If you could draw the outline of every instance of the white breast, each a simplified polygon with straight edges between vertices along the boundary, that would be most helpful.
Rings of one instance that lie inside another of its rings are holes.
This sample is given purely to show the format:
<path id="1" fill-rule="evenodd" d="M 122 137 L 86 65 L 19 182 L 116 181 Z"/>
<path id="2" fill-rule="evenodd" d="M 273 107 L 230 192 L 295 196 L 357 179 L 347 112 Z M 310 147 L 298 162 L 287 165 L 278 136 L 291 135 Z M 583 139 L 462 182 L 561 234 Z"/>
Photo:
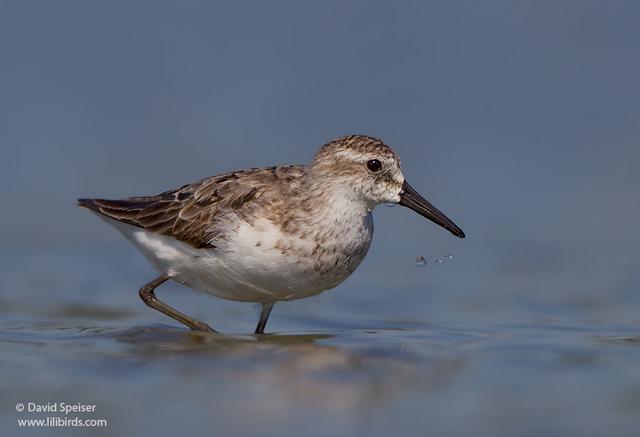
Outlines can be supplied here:
<path id="1" fill-rule="evenodd" d="M 224 242 L 216 242 L 216 249 L 196 249 L 175 239 L 116 221 L 107 219 L 109 223 L 115 226 L 142 252 L 152 265 L 161 272 L 190 287 L 224 299 L 253 302 L 263 302 L 304 298 L 334 287 L 346 279 L 360 263 L 368 250 L 373 232 L 372 216 L 368 214 L 363 218 L 329 229 L 318 250 L 318 242 L 311 237 L 318 234 L 311 232 L 307 238 L 283 233 L 277 226 L 265 219 L 258 219 L 249 224 L 244 222 L 230 230 Z"/>

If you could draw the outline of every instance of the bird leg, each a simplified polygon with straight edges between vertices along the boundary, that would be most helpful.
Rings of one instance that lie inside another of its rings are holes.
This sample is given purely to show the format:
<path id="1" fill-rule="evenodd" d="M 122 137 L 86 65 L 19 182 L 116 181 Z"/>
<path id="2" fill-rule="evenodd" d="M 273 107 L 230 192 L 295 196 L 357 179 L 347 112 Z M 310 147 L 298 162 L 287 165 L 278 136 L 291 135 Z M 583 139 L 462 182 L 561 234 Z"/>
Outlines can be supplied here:
<path id="1" fill-rule="evenodd" d="M 261 309 L 260 318 L 257 326 L 255 330 L 255 334 L 264 334 L 264 330 L 268 319 L 274 304 L 273 302 L 268 302 L 270 303 L 265 303 L 261 304 Z"/>
<path id="2" fill-rule="evenodd" d="M 162 275 L 152 281 L 142 286 L 139 290 L 139 295 L 146 305 L 163 313 L 185 325 L 191 329 L 196 331 L 200 331 L 217 332 L 206 324 L 190 317 L 178 311 L 166 304 L 158 300 L 154 292 L 155 288 L 170 279 L 171 277 L 167 275 Z"/>

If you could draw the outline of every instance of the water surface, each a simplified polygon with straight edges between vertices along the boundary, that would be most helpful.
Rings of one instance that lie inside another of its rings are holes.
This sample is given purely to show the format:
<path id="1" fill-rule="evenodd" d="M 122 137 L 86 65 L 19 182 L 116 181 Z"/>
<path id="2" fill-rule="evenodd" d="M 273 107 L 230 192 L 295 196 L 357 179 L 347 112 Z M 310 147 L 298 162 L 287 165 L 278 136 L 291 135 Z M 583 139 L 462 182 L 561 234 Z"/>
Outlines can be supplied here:
<path id="1" fill-rule="evenodd" d="M 221 2 L 32 0 L 3 2 L 0 17 L 0 185 L 3 189 L 0 222 L 0 435 L 99 435 L 326 436 L 638 436 L 640 425 L 640 240 L 638 236 L 640 137 L 640 2 L 629 0 L 436 2 L 304 1 Z M 462 241 L 402 207 L 375 209 L 375 238 L 366 260 L 344 284 L 315 298 L 275 306 L 265 337 L 250 336 L 259 315 L 256 307 L 208 298 L 174 284 L 163 284 L 157 294 L 173 306 L 214 326 L 224 335 L 193 334 L 141 303 L 136 289 L 156 274 L 120 235 L 73 202 L 80 197 L 116 198 L 157 193 L 211 175 L 249 167 L 307 163 L 325 141 L 355 132 L 380 137 L 400 154 L 407 181 L 466 231 Z M 17 429 L 17 402 L 93 402 L 97 411 L 86 418 L 108 419 L 106 429 Z M 420 255 L 428 262 L 420 269 L 415 263 Z M 433 263 L 450 253 L 453 260 Z"/>
<path id="2" fill-rule="evenodd" d="M 18 414 L 13 407 L 17 402 L 86 402 L 96 405 L 96 412 L 78 417 L 108 419 L 108 428 L 89 430 L 101 436 L 135 432 L 144 435 L 171 436 L 190 429 L 217 435 L 376 435 L 472 434 L 477 435 L 632 435 L 637 431 L 640 409 L 640 331 L 634 307 L 607 306 L 601 302 L 573 304 L 510 301 L 490 293 L 479 301 L 428 289 L 438 279 L 438 270 L 424 277 L 424 287 L 367 284 L 366 272 L 343 286 L 318 298 L 277 305 L 265 336 L 248 335 L 257 319 L 257 308 L 198 295 L 176 284 L 161 288 L 157 294 L 179 308 L 224 330 L 223 334 L 191 333 L 143 305 L 135 289 L 150 269 L 124 245 L 101 254 L 94 251 L 4 255 L 5 265 L 17 267 L 3 271 L 3 295 L 0 304 L 2 378 L 0 383 L 3 429 L 17 430 L 15 423 L 21 417 L 47 417 L 45 413 Z M 47 429 L 50 435 L 73 435 L 82 431 L 72 428 Z M 18 265 L 40 264 L 27 280 Z M 24 429 L 19 432 L 38 434 L 43 430 Z"/>

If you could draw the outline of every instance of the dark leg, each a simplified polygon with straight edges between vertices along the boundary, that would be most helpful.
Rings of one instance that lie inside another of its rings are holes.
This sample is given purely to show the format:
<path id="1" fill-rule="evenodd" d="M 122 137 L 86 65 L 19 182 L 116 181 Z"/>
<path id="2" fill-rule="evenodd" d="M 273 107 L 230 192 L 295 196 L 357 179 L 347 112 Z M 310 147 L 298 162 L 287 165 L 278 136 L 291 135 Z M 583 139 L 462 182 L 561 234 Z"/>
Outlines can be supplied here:
<path id="1" fill-rule="evenodd" d="M 265 303 L 261 304 L 261 312 L 259 321 L 257 326 L 255 330 L 255 334 L 263 334 L 268 319 L 274 304 L 273 301 L 269 303 Z"/>
<path id="2" fill-rule="evenodd" d="M 161 275 L 161 276 L 150 282 L 142 286 L 139 291 L 139 294 L 145 304 L 152 308 L 157 310 L 180 322 L 193 330 L 200 331 L 216 332 L 207 324 L 194 319 L 178 311 L 158 300 L 154 293 L 154 289 L 171 278 L 167 275 Z"/>

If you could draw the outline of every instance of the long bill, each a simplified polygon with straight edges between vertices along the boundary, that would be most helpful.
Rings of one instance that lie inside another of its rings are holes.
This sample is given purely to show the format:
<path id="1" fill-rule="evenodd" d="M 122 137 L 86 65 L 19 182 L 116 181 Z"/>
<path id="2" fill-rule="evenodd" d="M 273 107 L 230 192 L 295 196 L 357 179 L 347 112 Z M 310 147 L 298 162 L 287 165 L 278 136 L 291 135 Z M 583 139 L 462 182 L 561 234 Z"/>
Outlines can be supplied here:
<path id="1" fill-rule="evenodd" d="M 409 208 L 426 218 L 446 229 L 459 238 L 464 238 L 465 234 L 456 224 L 424 198 L 405 181 L 400 194 L 400 200 L 399 204 Z"/>

